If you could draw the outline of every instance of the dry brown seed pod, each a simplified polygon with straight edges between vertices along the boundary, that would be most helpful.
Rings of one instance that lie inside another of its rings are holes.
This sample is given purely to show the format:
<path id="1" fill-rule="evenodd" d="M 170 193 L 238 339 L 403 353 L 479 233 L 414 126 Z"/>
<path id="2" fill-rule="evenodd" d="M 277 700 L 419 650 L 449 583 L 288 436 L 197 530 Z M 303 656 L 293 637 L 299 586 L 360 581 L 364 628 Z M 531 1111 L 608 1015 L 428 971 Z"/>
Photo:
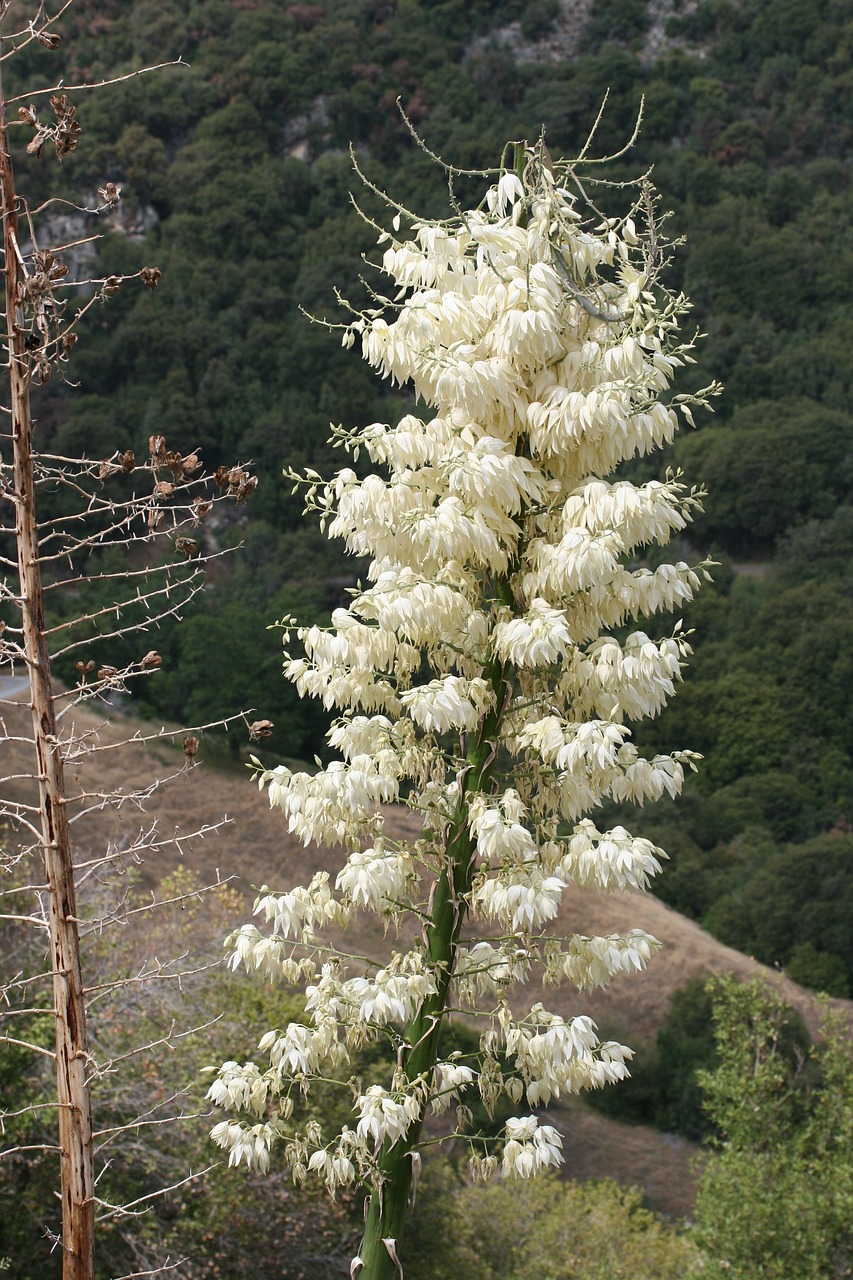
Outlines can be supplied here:
<path id="1" fill-rule="evenodd" d="M 135 469 L 135 456 L 133 451 L 129 449 L 119 455 L 119 462 L 123 471 L 129 474 Z"/>
<path id="2" fill-rule="evenodd" d="M 166 461 L 166 445 L 165 436 L 158 434 L 152 434 L 149 438 L 149 451 L 152 459 L 156 464 L 161 465 Z"/>
<path id="3" fill-rule="evenodd" d="M 197 453 L 193 452 L 185 457 L 182 462 L 182 471 L 185 476 L 191 475 L 200 468 L 201 463 Z"/>
<path id="4" fill-rule="evenodd" d="M 148 288 L 152 290 L 156 289 L 160 279 L 161 273 L 159 268 L 155 266 L 150 268 L 146 266 L 139 271 L 140 278 L 143 284 Z"/>
<path id="5" fill-rule="evenodd" d="M 266 719 L 256 721 L 249 725 L 248 730 L 250 739 L 256 741 L 264 737 L 268 737 L 273 731 L 274 726 L 272 721 Z"/>
<path id="6" fill-rule="evenodd" d="M 203 520 L 212 508 L 213 503 L 210 499 L 206 501 L 196 497 L 192 505 L 193 517 L 198 524 Z"/>
<path id="7" fill-rule="evenodd" d="M 158 481 L 154 487 L 154 496 L 168 498 L 174 493 L 174 485 L 167 481 Z"/>
<path id="8" fill-rule="evenodd" d="M 246 476 L 244 481 L 240 486 L 235 489 L 234 495 L 237 502 L 244 502 L 258 484 L 258 477 Z"/>
<path id="9" fill-rule="evenodd" d="M 157 651 L 153 650 L 147 653 L 142 659 L 140 664 L 142 668 L 148 669 L 160 667 L 162 662 L 162 658 Z"/>
<path id="10" fill-rule="evenodd" d="M 181 536 L 176 539 L 175 544 L 176 549 L 184 554 L 189 558 L 196 556 L 199 552 L 198 543 L 193 539 L 185 536 Z"/>
<path id="11" fill-rule="evenodd" d="M 183 739 L 183 747 L 184 755 L 189 759 L 195 758 L 198 748 L 198 738 L 194 736 L 188 736 Z"/>
<path id="12" fill-rule="evenodd" d="M 25 296 L 37 300 L 49 289 L 49 281 L 47 275 L 42 271 L 37 271 L 28 277 L 24 283 L 23 287 Z"/>
<path id="13" fill-rule="evenodd" d="M 115 667 L 107 665 L 102 665 L 98 670 L 97 674 L 99 679 L 104 680 L 109 680 L 117 674 L 117 670 Z"/>

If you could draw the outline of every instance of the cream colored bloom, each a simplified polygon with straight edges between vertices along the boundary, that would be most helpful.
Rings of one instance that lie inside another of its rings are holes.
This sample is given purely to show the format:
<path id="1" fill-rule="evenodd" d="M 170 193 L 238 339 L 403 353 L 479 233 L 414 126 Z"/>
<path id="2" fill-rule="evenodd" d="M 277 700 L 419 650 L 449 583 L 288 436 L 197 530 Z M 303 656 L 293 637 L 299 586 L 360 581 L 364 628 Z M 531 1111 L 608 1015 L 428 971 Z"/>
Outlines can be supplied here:
<path id="1" fill-rule="evenodd" d="M 351 853 L 346 865 L 338 875 L 335 886 L 347 892 L 354 905 L 377 911 L 393 909 L 399 905 L 413 876 L 411 857 L 406 853 L 397 853 L 380 847 Z"/>
<path id="2" fill-rule="evenodd" d="M 327 624 L 301 627 L 283 668 L 301 696 L 316 698 L 337 717 L 328 732 L 328 762 L 302 769 L 258 767 L 259 782 L 302 844 L 344 849 L 335 870 L 258 896 L 258 924 L 243 925 L 230 939 L 232 967 L 305 988 L 305 1019 L 267 1032 L 259 1042 L 270 1067 L 227 1062 L 210 1088 L 210 1100 L 259 1123 L 222 1122 L 213 1133 L 232 1163 L 265 1169 L 278 1136 L 294 1181 L 315 1175 L 332 1191 L 356 1182 L 376 1188 L 387 1173 L 386 1151 L 405 1138 L 414 1152 L 423 1115 L 456 1104 L 458 1126 L 469 1123 L 464 1092 L 476 1085 L 487 1108 L 505 1095 L 530 1107 L 625 1078 L 632 1050 L 604 1040 L 588 1016 L 567 1018 L 536 1005 L 517 1018 L 518 988 L 536 975 L 585 990 L 644 969 L 659 945 L 639 928 L 604 937 L 566 931 L 560 920 L 564 895 L 574 887 L 643 892 L 661 868 L 663 850 L 620 825 L 601 831 L 587 815 L 607 799 L 638 804 L 678 795 L 696 758 L 687 750 L 643 758 L 633 741 L 633 723 L 658 714 L 675 692 L 691 650 L 679 625 L 660 636 L 654 619 L 692 601 L 704 568 L 680 560 L 650 569 L 631 565 L 644 546 L 664 546 L 687 528 L 701 497 L 675 475 L 640 483 L 612 476 L 618 465 L 671 442 L 679 422 L 668 389 L 690 352 L 676 331 L 688 304 L 657 279 L 645 188 L 622 220 L 588 216 L 573 180 L 534 149 L 498 178 L 478 206 L 435 223 L 396 214 L 380 241 L 391 306 L 376 299 L 347 326 L 342 339 L 392 384 L 405 384 L 417 408 L 398 422 L 332 429 L 351 461 L 326 483 L 313 471 L 305 477 L 306 501 L 329 534 L 367 563 L 361 580 Z M 350 1056 L 382 1036 L 394 1046 L 395 1064 L 387 1084 L 355 1085 L 354 1122 L 326 1141 L 313 1120 L 298 1129 L 289 1113 L 320 1076 L 343 1082 Z M 562 1162 L 560 1135 L 531 1114 L 508 1120 L 501 1156 L 486 1149 L 472 1161 L 477 1176 L 531 1177 Z M 450 1001 L 485 1015 L 478 1062 L 435 1061 L 446 992 Z M 357 912 L 374 912 L 402 936 L 382 959 L 341 936 Z M 392 841 L 384 807 L 405 800 L 412 812 L 404 837 Z"/>
<path id="3" fill-rule="evenodd" d="M 416 1098 L 410 1094 L 404 1096 L 401 1100 L 391 1095 L 380 1085 L 372 1085 L 356 1101 L 356 1108 L 360 1117 L 356 1130 L 358 1138 L 371 1144 L 374 1150 L 378 1150 L 387 1138 L 393 1143 L 404 1137 L 410 1126 L 420 1117 L 420 1106 Z"/>
<path id="4" fill-rule="evenodd" d="M 561 1136 L 551 1125 L 540 1126 L 536 1116 L 510 1119 L 505 1123 L 506 1142 L 504 1146 L 501 1171 L 504 1178 L 529 1178 L 549 1168 L 557 1168 L 563 1161 Z"/>

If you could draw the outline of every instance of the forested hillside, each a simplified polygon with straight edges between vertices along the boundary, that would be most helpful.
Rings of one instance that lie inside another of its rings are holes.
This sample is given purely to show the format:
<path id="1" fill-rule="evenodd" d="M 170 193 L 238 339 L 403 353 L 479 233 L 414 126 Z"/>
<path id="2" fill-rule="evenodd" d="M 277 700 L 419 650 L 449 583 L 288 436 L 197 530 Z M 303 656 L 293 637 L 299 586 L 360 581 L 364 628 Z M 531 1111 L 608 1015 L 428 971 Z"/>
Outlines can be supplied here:
<path id="1" fill-rule="evenodd" d="M 277 723 L 270 756 L 309 758 L 323 750 L 323 721 L 281 680 L 278 636 L 267 627 L 285 613 L 318 620 L 340 601 L 359 571 L 304 522 L 281 467 L 334 468 L 329 421 L 358 424 L 401 414 L 402 401 L 301 310 L 335 319 L 335 288 L 358 300 L 374 233 L 349 202 L 351 189 L 368 216 L 381 208 L 352 172 L 350 144 L 369 179 L 415 211 L 436 214 L 447 202 L 443 174 L 414 143 L 397 106 L 398 98 L 428 147 L 462 167 L 496 164 L 507 137 L 536 137 L 544 123 L 551 152 L 572 155 L 582 145 L 607 89 L 610 95 L 594 146 L 599 153 L 622 149 L 645 98 L 640 139 L 610 174 L 627 176 L 652 165 L 672 234 L 685 235 L 670 272 L 694 300 L 696 324 L 707 334 L 690 386 L 723 380 L 726 392 L 665 460 L 708 489 L 706 509 L 680 553 L 693 564 L 712 554 L 715 580 L 688 614 L 697 652 L 685 688 L 659 722 L 638 732 L 641 742 L 701 750 L 706 764 L 681 801 L 649 814 L 644 829 L 673 856 L 659 892 L 726 942 L 833 994 L 849 995 L 853 981 L 851 857 L 853 853 L 853 572 L 850 567 L 853 349 L 850 153 L 853 139 L 853 21 L 844 0 L 593 0 L 502 0 L 340 0 L 284 6 L 268 0 L 77 0 L 59 50 L 34 45 L 9 64 L 10 92 L 35 84 L 107 79 L 142 64 L 184 58 L 185 62 L 77 99 L 83 134 L 58 179 L 61 192 L 75 199 L 109 180 L 122 185 L 122 206 L 104 229 L 70 215 L 61 238 L 106 231 L 96 250 L 100 271 L 120 273 L 151 261 L 163 272 L 157 292 L 124 290 L 95 319 L 68 368 L 75 387 L 52 381 L 38 396 L 42 444 L 101 457 L 130 446 L 142 454 L 154 429 L 183 451 L 199 447 L 209 466 L 239 456 L 262 478 L 252 503 L 215 537 L 244 544 L 182 621 L 156 637 L 164 668 L 144 689 L 148 711 L 201 719 L 252 706 Z M 56 192 L 55 170 L 32 158 L 19 184 L 37 195 Z M 116 648 L 92 643 L 92 657 L 114 662 Z"/>

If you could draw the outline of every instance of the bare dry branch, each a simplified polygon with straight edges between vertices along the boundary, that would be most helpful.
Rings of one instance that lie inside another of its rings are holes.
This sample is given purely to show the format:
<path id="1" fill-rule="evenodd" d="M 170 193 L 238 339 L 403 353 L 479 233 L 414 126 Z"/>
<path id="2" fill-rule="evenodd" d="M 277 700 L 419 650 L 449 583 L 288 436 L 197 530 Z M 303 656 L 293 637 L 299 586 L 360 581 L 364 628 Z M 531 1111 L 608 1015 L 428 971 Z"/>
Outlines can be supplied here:
<path id="1" fill-rule="evenodd" d="M 66 85 L 62 80 L 53 86 L 36 89 L 6 100 L 8 107 L 24 100 L 62 92 L 66 93 L 100 89 L 125 82 L 156 71 L 161 71 L 170 67 L 177 66 L 189 69 L 189 64 L 180 57 L 152 66 L 147 66 L 119 76 L 105 79 L 100 81 L 74 85 Z M 66 0 L 61 10 L 52 21 L 54 21 L 69 7 L 73 0 Z M 12 49 L 4 57 L 11 56 L 16 50 Z M 30 39 L 37 38 L 34 34 Z"/>
<path id="2" fill-rule="evenodd" d="M 13 1044 L 26 1049 L 31 1052 L 40 1054 L 55 1061 L 57 1056 L 55 1051 L 46 1049 L 42 1046 L 12 1036 L 7 1033 L 2 1033 L 0 1036 L 0 1042 Z"/>
<path id="3" fill-rule="evenodd" d="M 196 1173 L 192 1173 L 167 1187 L 161 1188 L 126 1204 L 117 1206 L 101 1200 L 97 1201 L 98 1205 L 108 1211 L 103 1214 L 99 1214 L 97 1220 L 102 1221 L 114 1216 L 130 1216 L 140 1205 L 149 1204 L 152 1200 L 163 1196 L 204 1176 L 218 1166 L 221 1162 L 215 1161 Z"/>

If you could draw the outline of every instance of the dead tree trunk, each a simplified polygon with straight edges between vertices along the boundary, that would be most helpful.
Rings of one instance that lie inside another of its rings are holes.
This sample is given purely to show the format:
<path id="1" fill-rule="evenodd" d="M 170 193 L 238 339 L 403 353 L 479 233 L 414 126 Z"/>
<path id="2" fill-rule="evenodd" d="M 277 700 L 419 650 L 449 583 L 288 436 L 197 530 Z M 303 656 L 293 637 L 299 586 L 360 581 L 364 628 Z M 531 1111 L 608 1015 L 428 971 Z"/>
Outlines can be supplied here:
<path id="1" fill-rule="evenodd" d="M 23 306 L 26 296 L 26 275 L 18 241 L 17 198 L 9 148 L 5 101 L 0 101 L 0 198 L 3 226 L 5 306 L 12 436 L 13 440 L 17 551 L 25 652 L 29 678 L 40 795 L 41 820 L 46 874 L 56 1036 L 56 1061 L 62 1212 L 63 1280 L 94 1280 L 94 1193 L 91 1109 L 86 1021 L 63 766 L 58 739 L 48 652 L 44 634 L 44 602 L 39 562 L 38 529 L 34 492 L 29 364 Z"/>

